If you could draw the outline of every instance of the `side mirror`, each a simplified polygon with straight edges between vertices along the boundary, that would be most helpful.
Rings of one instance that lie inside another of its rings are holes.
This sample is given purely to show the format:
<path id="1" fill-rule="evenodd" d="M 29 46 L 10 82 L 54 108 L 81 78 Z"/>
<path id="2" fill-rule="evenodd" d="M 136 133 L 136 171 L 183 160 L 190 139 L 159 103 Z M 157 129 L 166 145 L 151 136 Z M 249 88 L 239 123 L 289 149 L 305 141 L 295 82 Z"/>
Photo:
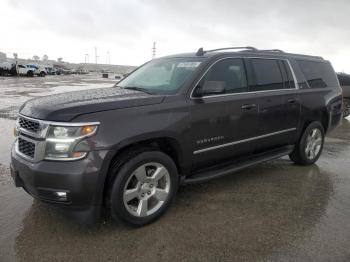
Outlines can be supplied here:
<path id="1" fill-rule="evenodd" d="M 196 96 L 199 97 L 209 95 L 221 94 L 224 93 L 225 89 L 225 82 L 223 81 L 205 81 L 202 87 L 197 88 L 196 92 Z"/>

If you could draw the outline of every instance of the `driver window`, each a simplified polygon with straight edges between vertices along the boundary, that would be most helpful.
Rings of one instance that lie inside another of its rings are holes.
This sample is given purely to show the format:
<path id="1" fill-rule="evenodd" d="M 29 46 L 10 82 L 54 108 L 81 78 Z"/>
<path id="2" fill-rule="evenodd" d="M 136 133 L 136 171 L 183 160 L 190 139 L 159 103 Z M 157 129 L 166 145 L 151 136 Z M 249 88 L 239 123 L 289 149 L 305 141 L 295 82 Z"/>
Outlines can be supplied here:
<path id="1" fill-rule="evenodd" d="M 205 85 L 206 81 L 217 82 L 224 86 L 223 94 L 237 93 L 248 92 L 248 88 L 247 81 L 243 59 L 235 58 L 231 58 L 227 59 L 224 59 L 214 64 L 205 75 L 200 82 L 198 86 L 199 89 Z"/>

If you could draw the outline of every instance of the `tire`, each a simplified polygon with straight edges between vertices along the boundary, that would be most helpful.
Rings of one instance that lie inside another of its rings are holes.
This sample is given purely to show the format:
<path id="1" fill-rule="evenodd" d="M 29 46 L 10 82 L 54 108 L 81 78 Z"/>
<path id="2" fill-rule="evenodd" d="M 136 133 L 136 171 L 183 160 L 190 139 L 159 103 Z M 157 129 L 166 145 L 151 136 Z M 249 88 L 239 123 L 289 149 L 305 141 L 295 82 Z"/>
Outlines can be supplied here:
<path id="1" fill-rule="evenodd" d="M 45 72 L 40 72 L 39 76 L 40 74 L 40 77 L 45 77 L 46 73 L 45 75 Z"/>
<path id="2" fill-rule="evenodd" d="M 348 117 L 350 114 L 350 99 L 343 99 L 343 117 Z"/>
<path id="3" fill-rule="evenodd" d="M 293 151 L 289 156 L 291 160 L 297 164 L 304 165 L 311 165 L 315 163 L 319 158 L 322 152 L 324 143 L 324 129 L 320 122 L 315 121 L 309 124 L 303 133 L 300 139 L 296 145 Z"/>
<path id="4" fill-rule="evenodd" d="M 142 226 L 155 221 L 166 211 L 174 198 L 178 187 L 178 175 L 176 166 L 172 159 L 167 155 L 158 151 L 146 151 L 142 152 L 137 152 L 133 157 L 124 157 L 123 163 L 117 160 L 111 171 L 115 178 L 108 196 L 109 200 L 108 202 L 111 214 L 115 220 L 119 220 L 131 226 Z"/>
<path id="5" fill-rule="evenodd" d="M 28 77 L 34 77 L 34 75 L 33 71 L 28 71 L 27 74 Z"/>

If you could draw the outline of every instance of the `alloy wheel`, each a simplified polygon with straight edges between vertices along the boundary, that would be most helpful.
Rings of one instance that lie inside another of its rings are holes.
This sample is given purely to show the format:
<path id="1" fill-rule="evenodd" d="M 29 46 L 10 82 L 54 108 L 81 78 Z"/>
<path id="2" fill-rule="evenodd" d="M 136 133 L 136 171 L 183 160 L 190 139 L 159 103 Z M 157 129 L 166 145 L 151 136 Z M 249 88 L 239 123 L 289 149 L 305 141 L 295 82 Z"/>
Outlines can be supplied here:
<path id="1" fill-rule="evenodd" d="M 306 145 L 305 149 L 306 157 L 310 160 L 311 160 L 315 159 L 318 155 L 320 151 L 322 146 L 322 142 L 323 138 L 322 137 L 322 133 L 320 129 L 316 128 L 313 128 L 309 133 L 306 140 Z"/>
<path id="2" fill-rule="evenodd" d="M 149 216 L 159 210 L 167 199 L 170 191 L 170 175 L 166 167 L 159 163 L 151 162 L 153 163 L 147 163 L 140 166 L 134 170 L 126 182 L 123 193 L 123 202 L 128 212 L 134 216 L 141 217 Z"/>

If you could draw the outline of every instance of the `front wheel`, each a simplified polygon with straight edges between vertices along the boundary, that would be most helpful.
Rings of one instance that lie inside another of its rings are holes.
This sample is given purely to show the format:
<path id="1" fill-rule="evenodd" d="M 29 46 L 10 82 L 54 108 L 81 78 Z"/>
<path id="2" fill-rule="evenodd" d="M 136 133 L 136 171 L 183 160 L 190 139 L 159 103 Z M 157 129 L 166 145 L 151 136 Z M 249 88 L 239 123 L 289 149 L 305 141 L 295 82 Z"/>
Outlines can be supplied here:
<path id="1" fill-rule="evenodd" d="M 111 189 L 109 199 L 111 213 L 113 218 L 118 219 L 130 225 L 137 226 L 141 226 L 152 222 L 159 218 L 168 208 L 176 193 L 178 185 L 178 176 L 176 166 L 171 158 L 167 155 L 158 151 L 142 152 L 131 158 L 121 165 L 117 164 L 113 171 L 116 177 Z"/>
<path id="2" fill-rule="evenodd" d="M 298 164 L 303 165 L 310 165 L 315 163 L 321 155 L 324 143 L 324 130 L 322 125 L 318 122 L 313 122 L 308 125 L 300 139 L 296 145 L 293 151 L 289 156 L 292 161 Z"/>

